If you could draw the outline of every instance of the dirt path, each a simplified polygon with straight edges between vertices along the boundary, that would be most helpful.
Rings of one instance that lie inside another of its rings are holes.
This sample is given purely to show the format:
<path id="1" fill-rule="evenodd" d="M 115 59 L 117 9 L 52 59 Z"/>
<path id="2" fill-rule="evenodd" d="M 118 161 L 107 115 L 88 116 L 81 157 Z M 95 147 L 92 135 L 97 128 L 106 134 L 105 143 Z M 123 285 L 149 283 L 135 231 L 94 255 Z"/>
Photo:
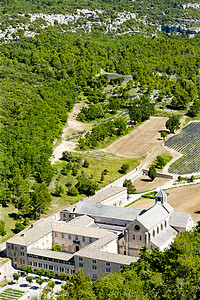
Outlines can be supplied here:
<path id="1" fill-rule="evenodd" d="M 87 131 L 90 130 L 91 126 L 92 125 L 86 124 L 85 124 L 76 120 L 77 115 L 83 105 L 83 103 L 79 103 L 75 104 L 72 112 L 70 113 L 69 113 L 67 125 L 63 128 L 62 139 L 61 143 L 54 148 L 53 154 L 50 160 L 51 160 L 52 165 L 53 164 L 58 161 L 62 157 L 62 153 L 65 151 L 74 151 L 78 144 L 76 142 L 70 141 L 66 141 L 66 137 L 71 135 L 80 131 L 87 130 Z"/>

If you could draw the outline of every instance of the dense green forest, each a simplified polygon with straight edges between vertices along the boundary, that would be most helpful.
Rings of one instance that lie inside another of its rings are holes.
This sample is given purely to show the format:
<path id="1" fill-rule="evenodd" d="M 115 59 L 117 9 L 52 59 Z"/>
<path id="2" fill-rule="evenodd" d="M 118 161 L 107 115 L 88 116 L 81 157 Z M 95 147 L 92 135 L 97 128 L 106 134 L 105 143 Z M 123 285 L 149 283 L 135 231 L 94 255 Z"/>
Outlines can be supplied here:
<path id="1" fill-rule="evenodd" d="M 176 237 L 170 248 L 162 252 L 156 249 L 150 254 L 145 245 L 141 250 L 139 262 L 132 264 L 130 268 L 126 268 L 122 271 L 111 274 L 107 274 L 102 278 L 92 282 L 88 275 L 85 277 L 82 270 L 78 270 L 73 276 L 68 278 L 59 293 L 56 299 L 89 299 L 108 300 L 153 299 L 174 299 L 179 300 L 199 299 L 200 295 L 200 287 L 199 283 L 200 277 L 200 232 L 198 228 L 192 232 L 188 232 Z M 43 291 L 42 299 L 48 299 L 50 292 L 48 288 L 48 291 Z M 48 292 L 48 296 L 44 295 Z"/>
<path id="2" fill-rule="evenodd" d="M 187 109 L 193 100 L 195 105 L 198 101 L 200 87 L 199 83 L 200 51 L 198 36 L 191 41 L 181 39 L 132 37 L 126 36 L 109 38 L 103 35 L 97 39 L 95 35 L 79 35 L 71 33 L 60 33 L 57 27 L 52 27 L 46 29 L 34 38 L 27 38 L 23 37 L 19 40 L 0 45 L 0 59 L 1 63 L 0 74 L 1 93 L 0 97 L 1 121 L 1 167 L 0 171 L 1 181 L 1 204 L 6 205 L 12 202 L 17 206 L 21 202 L 20 198 L 26 196 L 29 201 L 29 206 L 35 213 L 36 205 L 34 199 L 34 191 L 40 187 L 42 183 L 47 185 L 51 182 L 54 172 L 49 159 L 52 154 L 53 146 L 53 141 L 61 135 L 62 127 L 66 122 L 68 113 L 78 99 L 80 93 L 84 93 L 88 99 L 89 103 L 96 105 L 100 102 L 110 105 L 109 111 L 116 110 L 115 106 L 128 109 L 133 121 L 145 120 L 149 115 L 149 97 L 153 91 L 157 91 L 157 101 L 161 101 L 164 96 L 171 97 L 170 107 L 177 109 Z M 93 78 L 102 68 L 106 72 L 115 72 L 121 74 L 131 74 L 133 79 L 132 83 L 123 88 L 114 87 L 113 96 L 109 99 L 103 96 L 104 85 L 108 84 L 106 80 L 99 82 L 98 77 Z M 128 93 L 133 85 L 140 88 L 141 95 L 145 93 L 147 100 L 139 100 Z M 115 121 L 114 132 L 119 135 L 126 130 L 125 125 Z M 148 104 L 146 117 L 140 116 L 140 107 L 144 110 L 141 101 Z M 42 211 L 45 204 L 37 209 Z"/>

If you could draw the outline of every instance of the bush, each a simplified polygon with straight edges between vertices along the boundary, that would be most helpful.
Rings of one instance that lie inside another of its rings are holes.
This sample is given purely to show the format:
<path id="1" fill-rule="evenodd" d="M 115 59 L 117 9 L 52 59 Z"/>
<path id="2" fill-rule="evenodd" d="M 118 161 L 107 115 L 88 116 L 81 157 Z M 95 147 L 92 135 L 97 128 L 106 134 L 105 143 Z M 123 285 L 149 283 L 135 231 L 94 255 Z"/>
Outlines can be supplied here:
<path id="1" fill-rule="evenodd" d="M 148 172 L 148 175 L 152 181 L 157 177 L 157 173 L 154 165 L 151 165 Z"/>
<path id="2" fill-rule="evenodd" d="M 84 160 L 83 166 L 84 168 L 88 168 L 89 166 L 89 161 L 88 160 Z"/>
<path id="3" fill-rule="evenodd" d="M 122 174 L 126 174 L 129 168 L 129 165 L 127 164 L 124 164 L 120 167 L 122 168 L 118 171 Z"/>
<path id="4" fill-rule="evenodd" d="M 73 196 L 77 196 L 79 193 L 78 189 L 75 187 L 71 187 L 70 189 L 69 187 L 68 194 L 68 195 Z"/>
<path id="5" fill-rule="evenodd" d="M 2 219 L 0 222 L 0 234 L 1 236 L 5 236 L 7 232 L 6 233 L 5 227 L 5 223 Z"/>
<path id="6" fill-rule="evenodd" d="M 60 245 L 53 245 L 51 249 L 52 251 L 61 252 L 62 250 L 62 246 Z"/>
<path id="7" fill-rule="evenodd" d="M 26 227 L 19 221 L 18 220 L 15 224 L 15 228 L 13 230 L 14 233 L 18 233 L 24 229 Z"/>
<path id="8" fill-rule="evenodd" d="M 125 181 L 123 183 L 123 187 L 127 187 L 127 193 L 130 194 L 134 193 L 136 190 L 135 186 L 133 185 L 130 179 L 128 180 L 129 179 L 125 179 Z"/>

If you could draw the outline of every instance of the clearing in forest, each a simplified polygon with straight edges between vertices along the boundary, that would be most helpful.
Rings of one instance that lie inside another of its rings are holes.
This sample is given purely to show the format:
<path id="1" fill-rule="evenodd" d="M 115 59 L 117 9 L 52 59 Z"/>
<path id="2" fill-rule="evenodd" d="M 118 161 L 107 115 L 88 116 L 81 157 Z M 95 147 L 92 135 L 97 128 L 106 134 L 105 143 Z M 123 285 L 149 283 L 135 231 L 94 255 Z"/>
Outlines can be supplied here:
<path id="1" fill-rule="evenodd" d="M 200 220 L 200 184 L 195 184 L 197 185 L 192 185 L 174 188 L 169 189 L 164 191 L 169 194 L 167 198 L 168 199 L 168 203 L 174 208 L 175 212 L 190 213 L 196 222 Z M 153 199 L 142 198 L 142 199 L 130 205 L 129 207 L 148 209 L 150 207 L 155 203 L 155 200 Z"/>
<path id="2" fill-rule="evenodd" d="M 116 155 L 125 157 L 130 158 L 139 158 L 145 155 L 153 147 L 160 137 L 159 131 L 165 130 L 165 124 L 168 118 L 164 117 L 150 117 L 150 119 L 146 121 L 130 133 L 116 141 L 106 148 L 101 151 L 103 151 L 111 153 Z"/>

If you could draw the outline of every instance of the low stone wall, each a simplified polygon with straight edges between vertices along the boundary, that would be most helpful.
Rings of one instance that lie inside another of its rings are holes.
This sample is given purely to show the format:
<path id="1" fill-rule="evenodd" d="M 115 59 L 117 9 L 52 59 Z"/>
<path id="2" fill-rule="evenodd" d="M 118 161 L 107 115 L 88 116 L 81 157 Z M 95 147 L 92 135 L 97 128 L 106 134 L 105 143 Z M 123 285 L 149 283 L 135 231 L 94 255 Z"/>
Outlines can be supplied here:
<path id="1" fill-rule="evenodd" d="M 157 177 L 171 179 L 173 179 L 173 175 L 161 173 L 159 172 L 157 172 Z M 142 169 L 143 175 L 149 176 L 148 175 L 148 170 L 146 169 Z"/>

